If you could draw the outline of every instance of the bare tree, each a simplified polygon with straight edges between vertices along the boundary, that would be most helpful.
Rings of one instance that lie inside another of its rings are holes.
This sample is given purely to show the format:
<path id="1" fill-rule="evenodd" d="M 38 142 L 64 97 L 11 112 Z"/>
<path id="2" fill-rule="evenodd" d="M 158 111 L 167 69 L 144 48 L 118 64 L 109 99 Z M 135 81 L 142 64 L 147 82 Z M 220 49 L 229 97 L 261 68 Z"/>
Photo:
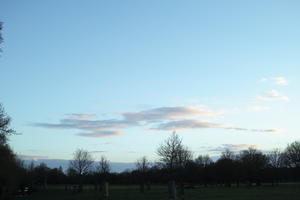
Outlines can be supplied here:
<path id="1" fill-rule="evenodd" d="M 105 182 L 105 180 L 107 177 L 107 176 L 110 172 L 110 168 L 109 161 L 105 156 L 101 156 L 101 158 L 97 167 L 96 166 L 97 170 L 97 171 L 99 174 L 104 180 Z"/>
<path id="2" fill-rule="evenodd" d="M 182 144 L 182 140 L 174 131 L 171 136 L 162 144 L 160 146 L 157 151 L 157 153 L 160 157 L 160 161 L 164 163 L 167 166 L 165 167 L 169 168 L 172 172 L 175 168 L 184 166 L 188 160 L 191 160 L 192 156 L 191 152 Z"/>
<path id="3" fill-rule="evenodd" d="M 295 167 L 300 168 L 300 141 L 296 141 L 292 143 L 287 146 L 285 150 L 285 154 L 289 165 L 291 166 L 289 167 Z"/>
<path id="4" fill-rule="evenodd" d="M 200 166 L 202 167 L 206 167 L 212 163 L 213 162 L 211 158 L 210 159 L 209 155 L 200 155 L 195 159 L 195 163 Z"/>
<path id="5" fill-rule="evenodd" d="M 145 183 L 146 179 L 146 174 L 149 169 L 149 165 L 150 165 L 146 157 L 145 156 L 137 160 L 136 165 L 137 170 L 139 174 L 140 182 L 140 191 L 143 192 L 144 192 Z"/>
<path id="6" fill-rule="evenodd" d="M 160 146 L 157 151 L 157 153 L 160 157 L 160 161 L 164 163 L 167 168 L 169 169 L 171 181 L 169 184 L 169 194 L 171 199 L 176 199 L 176 192 L 174 186 L 175 184 L 173 180 L 178 179 L 180 183 L 180 194 L 183 198 L 184 193 L 183 174 L 183 170 L 185 167 L 188 161 L 192 160 L 192 153 L 182 144 L 182 140 L 174 131 L 171 136 L 162 144 Z"/>
<path id="7" fill-rule="evenodd" d="M 246 150 L 242 150 L 244 151 L 240 152 L 239 159 L 246 173 L 245 175 L 249 182 L 249 186 L 251 186 L 253 182 L 256 182 L 256 185 L 260 185 L 261 183 L 261 170 L 262 170 L 267 166 L 268 162 L 267 156 L 265 155 L 260 151 L 254 148 L 249 148 Z"/>
<path id="8" fill-rule="evenodd" d="M 270 167 L 269 170 L 272 174 L 271 178 L 272 182 L 272 186 L 274 186 L 276 183 L 277 185 L 280 178 L 280 173 L 279 168 L 288 166 L 286 157 L 285 153 L 281 152 L 280 149 L 276 148 L 267 154 L 267 159 L 269 167 Z"/>
<path id="9" fill-rule="evenodd" d="M 91 155 L 88 151 L 81 149 L 77 149 L 74 154 L 73 160 L 71 161 L 70 162 L 70 168 L 72 168 L 76 171 L 78 175 L 85 175 L 89 172 L 91 167 L 93 163 L 93 159 Z"/>
<path id="10" fill-rule="evenodd" d="M 149 162 L 145 156 L 141 157 L 143 158 L 138 159 L 136 163 L 136 167 L 138 171 L 143 173 L 147 172 L 148 168 L 149 170 L 149 164 L 150 166 Z"/>
<path id="11" fill-rule="evenodd" d="M 74 156 L 72 161 L 70 161 L 69 168 L 74 170 L 78 176 L 79 181 L 79 185 L 78 192 L 81 192 L 82 190 L 82 176 L 87 175 L 90 170 L 92 166 L 93 162 L 93 159 L 91 155 L 88 151 L 82 149 L 78 149 L 74 152 Z"/>
<path id="12" fill-rule="evenodd" d="M 235 158 L 234 151 L 233 153 L 230 149 L 226 148 L 225 151 L 222 152 L 221 159 L 227 159 L 234 160 Z"/>
<path id="13" fill-rule="evenodd" d="M 284 156 L 282 152 L 281 153 L 280 149 L 277 148 L 273 150 L 267 154 L 267 157 L 269 165 L 273 168 L 279 168 L 283 166 L 284 164 Z"/>

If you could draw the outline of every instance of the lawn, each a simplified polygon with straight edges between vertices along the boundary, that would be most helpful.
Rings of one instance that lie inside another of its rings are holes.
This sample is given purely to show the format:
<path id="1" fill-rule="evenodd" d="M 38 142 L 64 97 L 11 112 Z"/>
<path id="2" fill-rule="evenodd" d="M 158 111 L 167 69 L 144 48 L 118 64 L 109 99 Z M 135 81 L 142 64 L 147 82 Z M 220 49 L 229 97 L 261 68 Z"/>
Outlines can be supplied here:
<path id="1" fill-rule="evenodd" d="M 282 185 L 273 187 L 269 186 L 265 186 L 248 188 L 244 187 L 238 188 L 210 187 L 210 188 L 199 187 L 195 189 L 189 189 L 185 190 L 185 200 L 255 200 L 294 200 L 300 200 L 300 184 L 282 184 Z M 85 190 L 81 193 L 73 193 L 70 191 L 65 191 L 63 186 L 50 186 L 47 191 L 39 191 L 34 193 L 30 196 L 20 197 L 16 198 L 19 200 L 101 200 L 101 193 L 94 191 L 92 186 L 85 186 Z M 143 194 L 139 192 L 139 187 L 134 185 L 126 186 L 110 185 L 110 193 L 109 200 L 116 200 L 168 200 L 167 186 L 153 186 L 151 190 L 147 191 Z"/>

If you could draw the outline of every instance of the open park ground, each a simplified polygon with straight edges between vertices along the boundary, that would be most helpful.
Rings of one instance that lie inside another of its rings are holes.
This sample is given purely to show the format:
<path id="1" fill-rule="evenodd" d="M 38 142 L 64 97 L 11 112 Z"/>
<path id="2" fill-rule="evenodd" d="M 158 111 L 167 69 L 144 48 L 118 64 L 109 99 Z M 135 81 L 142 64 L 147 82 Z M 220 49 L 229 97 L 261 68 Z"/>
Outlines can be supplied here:
<path id="1" fill-rule="evenodd" d="M 267 185 L 258 187 L 242 187 L 238 188 L 234 187 L 230 188 L 218 187 L 211 187 L 205 188 L 200 186 L 193 189 L 186 189 L 184 199 L 187 200 L 270 200 L 300 200 L 300 184 L 282 184 L 278 186 L 271 186 Z M 49 186 L 47 191 L 41 190 L 38 191 L 29 196 L 19 197 L 16 199 L 21 200 L 99 200 L 103 199 L 100 192 L 95 191 L 92 186 L 85 186 L 83 193 L 74 193 L 71 191 L 65 191 L 64 186 Z M 119 185 L 110 185 L 109 200 L 168 200 L 168 191 L 167 186 L 162 185 L 158 186 L 153 186 L 150 191 L 145 191 L 145 193 L 140 193 L 138 185 L 123 186 Z"/>

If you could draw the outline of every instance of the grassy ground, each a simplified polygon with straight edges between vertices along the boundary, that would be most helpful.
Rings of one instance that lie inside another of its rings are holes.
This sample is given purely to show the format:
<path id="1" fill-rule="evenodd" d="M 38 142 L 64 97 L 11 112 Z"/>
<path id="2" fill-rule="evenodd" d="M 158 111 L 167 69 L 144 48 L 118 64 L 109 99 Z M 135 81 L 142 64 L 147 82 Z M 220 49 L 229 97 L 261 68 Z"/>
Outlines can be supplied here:
<path id="1" fill-rule="evenodd" d="M 224 188 L 220 187 L 216 188 L 206 188 L 200 187 L 195 189 L 191 189 L 185 190 L 185 200 L 255 200 L 300 200 L 300 188 L 299 184 L 284 184 L 282 185 L 273 187 L 269 186 L 265 186 L 248 188 Z M 92 187 L 86 186 L 84 191 L 81 193 L 73 193 L 70 191 L 65 191 L 63 186 L 50 186 L 48 191 L 40 191 L 35 193 L 30 196 L 16 198 L 19 200 L 98 200 L 102 199 L 101 197 L 101 193 L 94 191 Z M 109 200 L 168 200 L 167 187 L 165 186 L 155 186 L 149 191 L 145 191 L 144 195 L 140 193 L 138 186 L 110 186 L 110 193 Z"/>

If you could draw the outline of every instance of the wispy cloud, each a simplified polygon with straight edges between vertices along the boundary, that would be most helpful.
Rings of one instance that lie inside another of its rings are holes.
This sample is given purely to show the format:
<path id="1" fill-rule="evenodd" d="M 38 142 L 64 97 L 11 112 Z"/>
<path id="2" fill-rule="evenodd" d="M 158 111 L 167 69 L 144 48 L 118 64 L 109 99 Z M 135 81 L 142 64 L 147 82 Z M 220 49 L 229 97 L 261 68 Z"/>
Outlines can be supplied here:
<path id="1" fill-rule="evenodd" d="M 275 133 L 276 129 L 252 129 L 229 127 L 225 124 L 212 122 L 208 120 L 201 120 L 198 118 L 220 115 L 222 112 L 216 112 L 199 107 L 160 107 L 158 108 L 150 109 L 137 112 L 131 112 L 119 113 L 120 119 L 110 119 L 98 120 L 94 119 L 96 116 L 92 114 L 78 114 L 80 113 L 67 114 L 65 118 L 61 119 L 58 123 L 32 123 L 31 125 L 33 126 L 51 129 L 70 129 L 78 131 L 76 135 L 84 137 L 98 138 L 112 136 L 119 136 L 125 134 L 124 129 L 137 126 L 144 127 L 151 130 L 167 131 L 193 129 L 214 128 L 221 128 L 242 131 L 256 132 Z M 254 108 L 258 110 L 260 108 Z"/>
<path id="2" fill-rule="evenodd" d="M 182 118 L 194 116 L 213 116 L 221 114 L 221 112 L 216 112 L 202 108 L 198 107 L 160 107 L 154 109 L 146 110 L 138 112 L 131 112 L 121 113 L 121 114 L 126 120 L 133 121 L 156 122 L 154 121 L 166 120 Z"/>
<path id="3" fill-rule="evenodd" d="M 118 128 L 122 128 L 127 127 L 131 125 L 138 125 L 137 122 L 132 121 L 118 120 L 114 119 L 102 120 L 92 120 L 78 119 L 66 118 L 59 121 L 61 122 L 58 123 L 34 123 L 33 125 L 35 126 L 47 128 L 69 129 L 92 130 L 104 130 Z"/>
<path id="4" fill-rule="evenodd" d="M 88 133 L 80 133 L 76 134 L 79 136 L 88 137 L 98 138 L 102 137 L 115 136 L 119 136 L 124 134 L 124 132 L 116 131 L 105 130 L 103 131 L 99 130 L 101 131 L 95 131 Z"/>
<path id="5" fill-rule="evenodd" d="M 66 115 L 70 118 L 65 118 L 59 121 L 61 122 L 57 123 L 36 123 L 30 124 L 37 127 L 40 127 L 54 129 L 70 129 L 82 131 L 77 135 L 81 136 L 88 137 L 101 137 L 121 135 L 123 134 L 123 132 L 117 131 L 115 131 L 115 129 L 126 128 L 133 125 L 137 126 L 138 124 L 137 122 L 131 121 L 113 119 L 103 120 L 89 120 L 89 118 L 93 115 L 83 114 L 73 114 L 69 115 Z"/>
<path id="6" fill-rule="evenodd" d="M 223 124 L 213 123 L 203 120 L 178 120 L 176 121 L 172 121 L 164 123 L 162 123 L 151 129 L 156 130 L 172 131 L 177 130 L 191 129 L 208 128 L 213 128 L 225 126 Z"/>
<path id="7" fill-rule="evenodd" d="M 280 132 L 280 130 L 278 129 L 250 129 L 246 128 L 232 127 L 226 127 L 225 129 L 238 131 L 253 132 L 259 132 L 266 133 L 275 134 Z"/>
<path id="8" fill-rule="evenodd" d="M 266 106 L 249 106 L 248 109 L 250 111 L 263 111 L 271 109 L 270 108 Z"/>
<path id="9" fill-rule="evenodd" d="M 107 153 L 109 151 L 90 151 L 89 153 L 95 154 L 100 153 Z"/>
<path id="10" fill-rule="evenodd" d="M 284 77 L 274 77 L 270 78 L 263 78 L 259 81 L 264 82 L 270 81 L 277 85 L 283 86 L 287 86 L 289 84 L 288 80 Z"/>
<path id="11" fill-rule="evenodd" d="M 229 149 L 231 151 L 236 152 L 250 148 L 254 148 L 257 149 L 261 148 L 261 146 L 256 144 L 222 144 L 221 146 L 215 147 L 211 147 L 207 148 L 207 151 L 212 152 L 222 152 L 226 150 L 227 149 Z"/>
<path id="12" fill-rule="evenodd" d="M 72 113 L 70 114 L 65 114 L 69 117 L 68 118 L 81 120 L 85 120 L 94 118 L 97 116 L 94 114 L 84 114 L 76 113 Z"/>
<path id="13" fill-rule="evenodd" d="M 264 96 L 258 96 L 257 98 L 258 100 L 267 101 L 273 101 L 278 100 L 285 101 L 289 101 L 289 98 L 286 96 L 281 94 L 279 91 L 275 90 L 269 90 L 271 91 L 267 91 Z"/>
<path id="14" fill-rule="evenodd" d="M 49 156 L 45 156 L 33 155 L 27 155 L 19 154 L 16 156 L 22 160 L 32 160 L 47 159 L 48 157 Z"/>

